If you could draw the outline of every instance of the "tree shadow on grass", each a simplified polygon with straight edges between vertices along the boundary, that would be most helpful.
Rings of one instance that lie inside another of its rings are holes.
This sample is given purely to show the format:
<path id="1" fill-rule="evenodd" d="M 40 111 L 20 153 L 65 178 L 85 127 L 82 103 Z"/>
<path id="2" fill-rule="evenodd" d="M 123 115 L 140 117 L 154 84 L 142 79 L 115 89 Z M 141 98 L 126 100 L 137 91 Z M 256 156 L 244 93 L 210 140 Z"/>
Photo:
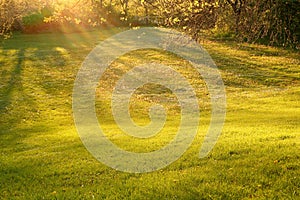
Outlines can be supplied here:
<path id="1" fill-rule="evenodd" d="M 25 50 L 24 49 L 20 49 L 17 54 L 17 63 L 11 73 L 10 78 L 7 85 L 5 86 L 4 87 L 3 92 L 1 95 L 0 112 L 3 113 L 7 106 L 10 104 L 13 90 L 17 88 L 19 89 L 22 88 L 21 79 L 22 66 L 24 58 L 24 54 Z"/>
<path id="2" fill-rule="evenodd" d="M 35 123 L 47 124 L 50 128 L 50 120 L 53 126 L 66 122 L 72 125 L 72 90 L 77 71 L 85 57 L 98 41 L 109 36 L 110 30 L 99 36 L 99 32 L 94 33 L 66 34 L 39 34 L 35 35 L 17 34 L 11 38 L 0 43 L 0 78 L 0 123 L 1 135 L 8 134 L 19 128 L 22 129 L 23 123 L 31 124 L 34 130 Z"/>
<path id="3" fill-rule="evenodd" d="M 62 81 L 60 77 L 64 77 L 64 71 L 63 69 L 66 65 L 66 59 L 59 50 L 63 44 L 59 43 L 63 38 L 58 42 L 47 45 L 49 41 L 47 37 L 48 35 L 35 35 L 34 37 L 26 35 L 17 35 L 16 37 L 3 42 L 0 48 L 1 54 L 2 64 L 0 72 L 1 77 L 0 98 L 0 126 L 2 130 L 13 130 L 21 124 L 26 121 L 32 124 L 36 122 L 41 122 L 45 119 L 49 119 L 47 115 L 48 109 L 47 104 L 52 103 L 50 96 L 55 100 L 59 90 L 65 92 L 70 90 L 70 87 L 66 87 L 64 84 L 70 85 L 71 81 Z M 40 115 L 39 106 L 42 104 L 44 115 Z M 55 108 L 55 103 L 52 104 Z"/>
<path id="4" fill-rule="evenodd" d="M 298 75 L 300 71 L 296 64 L 300 63 L 300 59 L 299 52 L 268 47 L 252 46 L 249 44 L 239 44 L 226 42 L 222 42 L 220 45 L 229 51 L 213 47 L 208 47 L 210 54 L 216 63 L 219 69 L 223 72 L 223 76 L 226 87 L 227 86 L 239 88 L 245 88 L 276 87 L 284 87 L 290 85 L 299 84 L 300 79 Z"/>

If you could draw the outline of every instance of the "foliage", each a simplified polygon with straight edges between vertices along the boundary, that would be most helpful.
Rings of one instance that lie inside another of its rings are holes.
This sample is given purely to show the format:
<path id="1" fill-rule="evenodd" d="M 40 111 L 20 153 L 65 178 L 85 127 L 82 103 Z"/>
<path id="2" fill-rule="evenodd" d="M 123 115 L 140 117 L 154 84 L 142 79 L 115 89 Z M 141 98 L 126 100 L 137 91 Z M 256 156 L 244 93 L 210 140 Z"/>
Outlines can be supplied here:
<path id="1" fill-rule="evenodd" d="M 90 0 L 77 0 L 63 1 L 53 0 L 50 4 L 47 0 L 34 1 L 30 2 L 27 0 L 1 0 L 0 9 L 0 36 L 13 30 L 27 30 L 29 26 L 34 29 L 42 30 L 51 28 L 61 30 L 67 27 L 72 29 L 88 29 L 93 27 L 114 26 L 133 26 L 148 25 L 163 26 L 181 29 L 188 33 L 196 39 L 200 37 L 205 30 L 213 31 L 216 35 L 220 35 L 233 37 L 240 41 L 255 42 L 263 42 L 267 44 L 299 48 L 300 34 L 300 0 L 264 0 L 260 1 L 252 0 Z M 41 18 L 41 14 L 44 18 L 44 22 L 37 29 L 37 25 L 28 25 L 31 23 L 37 23 Z"/>
<path id="2" fill-rule="evenodd" d="M 157 24 L 170 27 L 176 27 L 184 30 L 190 34 L 195 38 L 199 37 L 201 30 L 205 30 L 213 28 L 215 24 L 217 18 L 217 14 L 218 2 L 214 0 L 201 1 L 187 0 L 160 0 L 156 1 L 148 0 L 144 0 L 143 3 L 147 6 L 151 8 L 152 15 L 154 15 L 156 20 Z"/>
<path id="3" fill-rule="evenodd" d="M 221 18 L 219 19 L 224 26 L 230 31 L 234 30 L 236 37 L 243 41 L 254 42 L 265 41 L 267 44 L 284 46 L 299 47 L 300 43 L 300 5 L 300 1 L 296 0 L 265 0 L 261 1 L 251 0 L 226 0 L 223 4 L 223 14 L 221 11 Z M 226 8 L 226 4 L 231 8 L 231 12 Z"/>
<path id="4" fill-rule="evenodd" d="M 43 14 L 37 12 L 32 14 L 31 14 L 23 17 L 22 20 L 23 24 L 28 26 L 32 26 L 42 24 L 44 20 L 44 18 Z"/>
<path id="5" fill-rule="evenodd" d="M 41 15 L 45 18 L 47 18 L 53 16 L 55 10 L 54 9 L 54 8 L 48 5 L 48 6 L 43 7 L 41 10 Z"/>
<path id="6" fill-rule="evenodd" d="M 0 36 L 2 36 L 7 37 L 11 31 L 15 29 L 20 28 L 17 23 L 18 19 L 22 16 L 22 12 L 24 11 L 24 5 L 22 2 L 18 5 L 15 1 L 16 0 L 0 0 Z"/>
<path id="7" fill-rule="evenodd" d="M 51 24 L 47 23 L 47 19 L 52 17 L 54 13 L 54 9 L 53 8 L 49 6 L 46 6 L 42 8 L 41 7 L 40 11 L 35 11 L 32 13 L 30 13 L 22 18 L 23 32 L 28 33 L 33 33 L 44 32 L 48 30 L 50 28 Z"/>

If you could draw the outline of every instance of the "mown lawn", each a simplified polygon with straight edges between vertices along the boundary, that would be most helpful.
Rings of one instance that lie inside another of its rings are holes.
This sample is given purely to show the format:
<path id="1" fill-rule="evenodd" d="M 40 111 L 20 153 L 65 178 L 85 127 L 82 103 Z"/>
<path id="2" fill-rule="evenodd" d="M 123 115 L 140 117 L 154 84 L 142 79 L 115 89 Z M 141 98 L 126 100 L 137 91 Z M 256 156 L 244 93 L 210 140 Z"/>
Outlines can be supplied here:
<path id="1" fill-rule="evenodd" d="M 84 33 L 62 34 L 16 35 L 12 38 L 1 42 L 0 53 L 0 144 L 1 151 L 0 162 L 0 199 L 296 199 L 300 198 L 300 52 L 256 45 L 240 44 L 231 41 L 205 40 L 200 43 L 210 54 L 219 68 L 226 86 L 227 104 L 227 111 L 224 129 L 213 151 L 204 159 L 198 159 L 199 150 L 210 121 L 210 109 L 209 96 L 203 80 L 185 61 L 173 55 L 162 51 L 142 50 L 126 54 L 115 61 L 99 82 L 96 106 L 97 114 L 104 131 L 113 142 L 128 151 L 149 152 L 166 145 L 175 134 L 179 123 L 180 109 L 175 97 L 168 89 L 155 85 L 146 85 L 133 95 L 131 107 L 133 120 L 142 125 L 149 122 L 147 109 L 154 103 L 162 103 L 167 109 L 168 118 L 164 130 L 154 137 L 146 140 L 132 138 L 122 133 L 114 123 L 110 110 L 110 94 L 116 81 L 127 71 L 136 65 L 154 61 L 169 65 L 182 73 L 190 82 L 197 94 L 201 111 L 201 116 L 198 134 L 192 145 L 180 159 L 164 169 L 150 173 L 134 174 L 119 172 L 100 163 L 85 149 L 76 131 L 72 114 L 72 92 L 74 80 L 84 58 L 98 43 L 113 34 L 122 31 L 121 28 Z M 163 101 L 167 98 L 172 101 Z"/>

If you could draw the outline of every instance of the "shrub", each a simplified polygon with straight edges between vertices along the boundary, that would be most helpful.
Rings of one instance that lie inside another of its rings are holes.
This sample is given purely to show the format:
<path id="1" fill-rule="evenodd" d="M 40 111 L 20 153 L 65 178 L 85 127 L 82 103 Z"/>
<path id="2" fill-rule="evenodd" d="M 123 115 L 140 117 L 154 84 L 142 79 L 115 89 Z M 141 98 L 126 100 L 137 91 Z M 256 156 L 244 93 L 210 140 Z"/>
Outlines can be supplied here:
<path id="1" fill-rule="evenodd" d="M 44 23 L 44 17 L 41 13 L 37 12 L 36 12 L 34 13 L 33 13 L 23 17 L 22 20 L 22 21 L 24 28 L 24 32 L 29 33 L 36 33 L 41 31 L 43 27 Z"/>

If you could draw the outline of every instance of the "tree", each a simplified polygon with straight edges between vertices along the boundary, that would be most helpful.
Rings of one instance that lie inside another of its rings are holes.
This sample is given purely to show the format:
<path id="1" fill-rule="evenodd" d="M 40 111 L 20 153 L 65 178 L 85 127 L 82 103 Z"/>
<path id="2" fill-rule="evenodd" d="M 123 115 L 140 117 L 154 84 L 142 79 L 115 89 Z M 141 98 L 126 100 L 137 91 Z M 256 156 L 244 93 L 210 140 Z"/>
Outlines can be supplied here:
<path id="1" fill-rule="evenodd" d="M 263 0 L 259 1 L 253 0 L 220 0 L 221 8 L 218 14 L 218 19 L 217 28 L 221 31 L 226 29 L 229 33 L 233 29 L 236 38 L 241 41 L 252 42 L 261 42 L 272 45 L 299 47 L 300 35 L 300 0 Z"/>
<path id="2" fill-rule="evenodd" d="M 235 17 L 235 33 L 238 34 L 238 31 L 239 27 L 238 29 L 240 22 L 241 15 L 242 13 L 242 9 L 244 8 L 245 2 L 244 0 L 226 0 L 226 1 L 231 7 L 234 13 Z"/>
<path id="3" fill-rule="evenodd" d="M 16 4 L 14 0 L 0 0 L 0 35 L 3 36 L 7 36 L 9 32 L 14 28 L 12 27 L 16 24 L 17 18 L 18 20 L 21 16 L 21 7 Z"/>

